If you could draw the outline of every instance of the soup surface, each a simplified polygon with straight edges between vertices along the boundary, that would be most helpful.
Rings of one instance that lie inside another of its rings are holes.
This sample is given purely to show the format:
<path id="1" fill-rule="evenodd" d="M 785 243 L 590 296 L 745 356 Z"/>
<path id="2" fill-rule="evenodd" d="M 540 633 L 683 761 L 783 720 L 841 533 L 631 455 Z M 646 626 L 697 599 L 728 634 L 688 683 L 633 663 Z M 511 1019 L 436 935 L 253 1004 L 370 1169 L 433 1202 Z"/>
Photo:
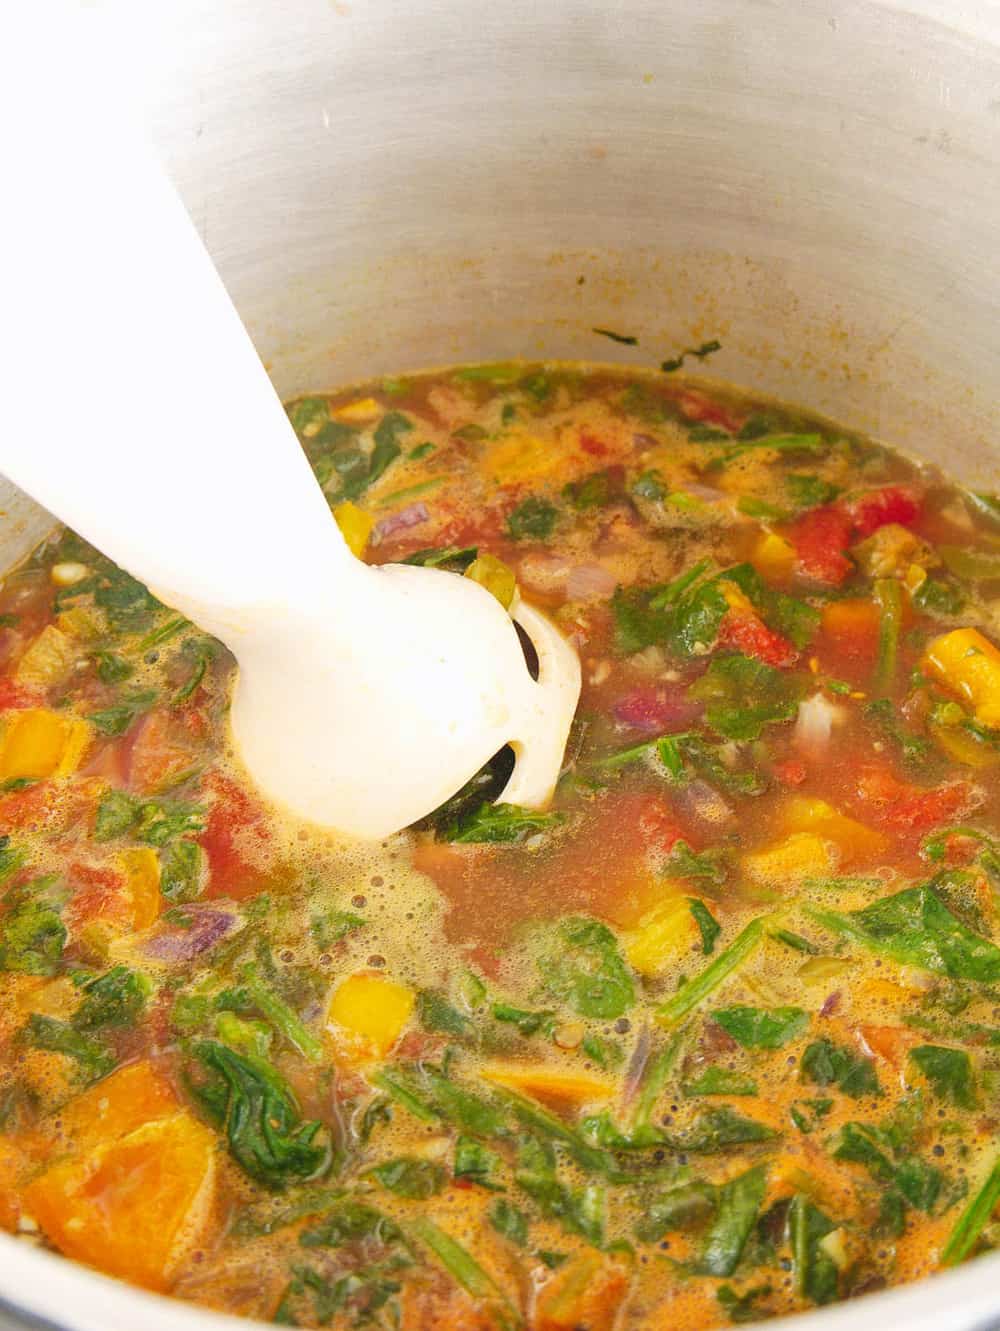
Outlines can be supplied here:
<path id="1" fill-rule="evenodd" d="M 0 606 L 0 1225 L 116 1276 L 216 1308 L 296 1327 L 696 1329 L 821 1305 L 924 1276 L 998 1242 L 1000 1098 L 1000 651 L 996 648 L 1000 507 L 869 441 L 791 409 L 671 378 L 590 366 L 473 365 L 293 402 L 288 412 L 351 548 L 376 563 L 406 559 L 477 579 L 506 604 L 518 592 L 548 611 L 581 652 L 584 690 L 556 800 L 545 813 L 495 803 L 511 763 L 502 753 L 426 823 L 376 846 L 357 846 L 281 817 L 253 791 L 226 747 L 232 662 L 223 649 L 68 531 L 53 537 L 3 583 Z"/>

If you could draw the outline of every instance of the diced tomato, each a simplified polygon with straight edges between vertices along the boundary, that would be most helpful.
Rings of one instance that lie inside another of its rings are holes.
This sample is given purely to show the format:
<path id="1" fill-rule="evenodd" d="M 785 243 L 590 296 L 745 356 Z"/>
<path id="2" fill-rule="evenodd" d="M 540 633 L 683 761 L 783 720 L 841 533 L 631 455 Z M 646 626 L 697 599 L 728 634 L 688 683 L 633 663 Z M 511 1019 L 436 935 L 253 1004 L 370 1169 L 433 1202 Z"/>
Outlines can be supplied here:
<path id="1" fill-rule="evenodd" d="M 916 1032 L 904 1027 L 885 1025 L 864 1024 L 860 1026 L 857 1032 L 863 1052 L 884 1061 L 897 1071 L 903 1066 L 909 1049 L 923 1038 Z"/>
<path id="2" fill-rule="evenodd" d="M 37 830 L 48 823 L 56 804 L 59 792 L 52 781 L 40 781 L 21 790 L 11 792 L 0 797 L 0 835 L 14 831 Z"/>
<path id="3" fill-rule="evenodd" d="M 921 499 L 912 491 L 901 487 L 890 486 L 863 494 L 848 506 L 858 538 L 867 537 L 880 527 L 889 524 L 897 524 L 907 527 L 911 526 L 919 519 L 922 509 Z"/>
<path id="4" fill-rule="evenodd" d="M 788 531 L 788 538 L 796 550 L 799 571 L 815 581 L 838 586 L 854 571 L 854 565 L 845 553 L 852 541 L 852 523 L 848 514 L 835 505 L 829 505 L 803 513 Z"/>
<path id="5" fill-rule="evenodd" d="M 717 645 L 737 651 L 775 667 L 791 666 L 798 659 L 798 653 L 791 642 L 782 635 L 770 629 L 759 616 L 749 611 L 730 609 L 723 617 Z"/>
<path id="6" fill-rule="evenodd" d="M 625 826 L 631 818 L 635 822 L 642 842 L 647 849 L 657 853 L 669 854 L 679 840 L 689 840 L 676 819 L 669 805 L 654 795 L 633 795 L 622 800 L 616 811 Z"/>
<path id="7" fill-rule="evenodd" d="M 129 904 L 124 873 L 108 866 L 98 866 L 75 862 L 70 866 L 67 877 L 73 894 L 69 909 L 73 922 L 79 926 L 95 919 L 109 919 L 124 922 L 129 913 Z"/>
<path id="8" fill-rule="evenodd" d="M 862 801 L 876 805 L 881 825 L 898 832 L 922 834 L 950 820 L 967 814 L 978 803 L 975 788 L 968 782 L 962 781 L 931 788 L 921 788 L 900 780 L 885 768 L 869 768 L 862 772 L 858 782 L 858 793 Z"/>
<path id="9" fill-rule="evenodd" d="M 5 710 L 21 709 L 41 706 L 44 701 L 44 695 L 42 691 L 19 684 L 10 677 L 0 677 L 0 711 Z"/>
<path id="10" fill-rule="evenodd" d="M 807 772 L 805 764 L 799 759 L 789 758 L 775 763 L 773 769 L 775 777 L 782 785 L 792 787 L 802 784 L 806 780 Z"/>
<path id="11" fill-rule="evenodd" d="M 147 713 L 131 730 L 122 745 L 122 762 L 126 783 L 133 792 L 148 794 L 162 789 L 179 776 L 196 765 L 196 753 L 183 728 L 183 723 L 165 709 L 161 708 Z"/>
<path id="12" fill-rule="evenodd" d="M 579 437 L 580 448 L 591 456 L 602 458 L 607 456 L 611 451 L 608 445 L 586 430 L 581 430 Z"/>
<path id="13" fill-rule="evenodd" d="M 685 390 L 677 397 L 678 407 L 684 416 L 691 420 L 719 426 L 732 434 L 737 433 L 743 425 L 743 419 L 735 416 L 724 406 L 693 390 Z"/>
<path id="14" fill-rule="evenodd" d="M 268 879 L 268 861 L 272 847 L 272 840 L 263 806 L 231 779 L 214 772 L 206 780 L 206 787 L 214 798 L 208 813 L 206 829 L 199 839 L 207 857 L 210 874 L 206 896 L 244 899 L 256 895 Z"/>

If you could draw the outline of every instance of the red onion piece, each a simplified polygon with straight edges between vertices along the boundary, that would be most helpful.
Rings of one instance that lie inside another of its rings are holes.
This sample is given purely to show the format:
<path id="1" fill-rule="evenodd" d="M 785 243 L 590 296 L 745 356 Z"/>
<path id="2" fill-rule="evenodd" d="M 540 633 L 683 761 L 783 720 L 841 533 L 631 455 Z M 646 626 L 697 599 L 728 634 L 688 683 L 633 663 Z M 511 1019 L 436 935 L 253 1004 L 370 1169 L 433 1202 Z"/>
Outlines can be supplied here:
<path id="1" fill-rule="evenodd" d="M 650 1030 L 648 1025 L 643 1025 L 639 1033 L 637 1041 L 624 1076 L 622 1092 L 622 1104 L 627 1107 L 636 1095 L 642 1082 L 652 1045 Z"/>
<path id="2" fill-rule="evenodd" d="M 617 585 L 617 578 L 600 564 L 580 564 L 572 569 L 566 583 L 566 597 L 572 601 L 583 601 L 595 599 L 606 599 L 612 595 Z"/>
<path id="3" fill-rule="evenodd" d="M 235 913 L 212 907 L 182 907 L 183 912 L 191 921 L 187 927 L 176 926 L 160 931 L 146 942 L 143 949 L 148 956 L 168 963 L 189 961 L 216 945 L 240 923 L 239 918 Z"/>
<path id="4" fill-rule="evenodd" d="M 822 1018 L 832 1015 L 840 1007 L 841 1001 L 841 991 L 833 991 L 825 1000 L 820 1009 L 819 1014 Z"/>
<path id="5" fill-rule="evenodd" d="M 681 694 L 664 688 L 647 688 L 634 689 L 616 701 L 612 708 L 613 717 L 621 724 L 648 734 L 660 733 L 679 725 L 685 725 L 697 715 L 698 705 L 691 702 Z"/>
<path id="6" fill-rule="evenodd" d="M 374 528 L 374 535 L 377 540 L 381 541 L 401 530 L 409 528 L 428 520 L 429 516 L 429 511 L 425 503 L 418 501 L 379 521 Z"/>
<path id="7" fill-rule="evenodd" d="M 695 779 L 679 790 L 674 797 L 676 805 L 681 812 L 701 821 L 715 825 L 726 822 L 733 817 L 733 809 L 716 789 L 702 779 Z"/>

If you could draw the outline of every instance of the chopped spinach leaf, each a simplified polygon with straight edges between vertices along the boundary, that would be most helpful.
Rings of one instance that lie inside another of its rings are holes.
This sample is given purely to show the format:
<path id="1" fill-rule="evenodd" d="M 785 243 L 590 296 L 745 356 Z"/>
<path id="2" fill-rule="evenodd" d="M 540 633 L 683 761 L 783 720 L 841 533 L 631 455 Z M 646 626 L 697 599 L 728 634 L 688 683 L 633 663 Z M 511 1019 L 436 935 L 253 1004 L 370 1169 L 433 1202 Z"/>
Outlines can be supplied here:
<path id="1" fill-rule="evenodd" d="M 904 889 L 861 910 L 844 914 L 810 909 L 809 913 L 819 923 L 869 949 L 905 965 L 913 965 L 954 978 L 990 984 L 1000 979 L 1000 948 L 967 928 L 943 903 L 931 887 L 924 885 Z"/>
<path id="2" fill-rule="evenodd" d="M 881 1093 L 873 1061 L 823 1038 L 810 1044 L 803 1053 L 801 1063 L 802 1079 L 824 1087 L 835 1085 L 845 1094 L 855 1099 L 870 1095 L 875 1096 Z"/>
<path id="3" fill-rule="evenodd" d="M 757 1165 L 723 1185 L 718 1191 L 718 1204 L 715 1218 L 706 1236 L 698 1267 L 707 1274 L 726 1277 L 731 1275 L 738 1264 L 764 1199 L 767 1175 L 764 1165 Z"/>
<path id="4" fill-rule="evenodd" d="M 400 1157 L 374 1167 L 367 1172 L 367 1177 L 374 1177 L 383 1187 L 399 1196 L 415 1200 L 424 1200 L 440 1192 L 445 1186 L 447 1175 L 444 1167 L 428 1159 L 410 1157 Z"/>
<path id="5" fill-rule="evenodd" d="M 909 1058 L 924 1075 L 937 1095 L 964 1109 L 975 1109 L 978 1103 L 971 1058 L 963 1051 L 932 1045 L 923 1045 L 910 1049 Z"/>
<path id="6" fill-rule="evenodd" d="M 800 683 L 785 672 L 748 656 L 734 654 L 715 658 L 706 672 L 688 691 L 690 697 L 706 703 L 705 719 L 711 728 L 726 739 L 755 740 L 759 738 L 765 725 L 791 720 L 797 713 L 802 691 Z"/>
<path id="7" fill-rule="evenodd" d="M 566 1002 L 582 1017 L 613 1019 L 619 1017 L 632 1006 L 636 995 L 631 975 L 621 956 L 616 936 L 604 924 L 592 919 L 580 917 L 563 920 L 549 933 L 538 961 L 543 985 L 555 997 Z"/>
<path id="8" fill-rule="evenodd" d="M 695 897 L 689 897 L 688 902 L 691 913 L 699 930 L 701 937 L 703 955 L 710 955 L 714 950 L 715 944 L 722 931 L 719 924 L 703 901 Z"/>
<path id="9" fill-rule="evenodd" d="M 814 1304 L 821 1305 L 836 1301 L 839 1296 L 839 1272 L 836 1264 L 822 1246 L 822 1240 L 836 1228 L 835 1224 L 805 1196 L 799 1194 L 793 1198 L 788 1215 L 788 1228 L 792 1252 L 796 1291 Z"/>
<path id="10" fill-rule="evenodd" d="M 532 834 L 552 828 L 562 822 L 562 815 L 556 812 L 541 812 L 510 804 L 491 804 L 486 800 L 476 808 L 458 817 L 438 833 L 439 840 L 456 843 L 506 843 L 522 841 Z"/>
<path id="11" fill-rule="evenodd" d="M 801 1009 L 793 1007 L 781 1007 L 768 1010 L 745 1006 L 736 1006 L 728 1008 L 712 1010 L 711 1018 L 744 1048 L 780 1049 L 804 1032 L 808 1027 L 810 1019 L 809 1014 Z"/>
<path id="12" fill-rule="evenodd" d="M 510 514 L 507 520 L 507 530 L 512 539 L 546 541 L 552 535 L 558 515 L 557 509 L 549 501 L 537 496 L 528 496 Z"/>
<path id="13" fill-rule="evenodd" d="M 327 1130 L 319 1121 L 303 1122 L 291 1089 L 275 1068 L 262 1059 L 246 1054 L 242 1055 L 215 1041 L 202 1041 L 193 1046 L 194 1057 L 209 1075 L 208 1084 L 191 1087 L 205 1110 L 226 1132 L 231 1154 L 248 1175 L 268 1187 L 280 1190 L 293 1181 L 310 1180 L 327 1173 L 333 1157 Z"/>
<path id="14" fill-rule="evenodd" d="M 526 1244 L 528 1237 L 528 1219 L 525 1213 L 505 1198 L 497 1198 L 490 1207 L 488 1215 L 491 1224 L 496 1231 L 517 1246 L 522 1247 Z"/>
<path id="15" fill-rule="evenodd" d="M 743 1096 L 756 1095 L 758 1091 L 757 1083 L 750 1078 L 721 1066 L 714 1066 L 708 1068 L 693 1081 L 684 1085 L 682 1089 L 685 1096 L 694 1097 L 717 1095 L 728 1095 Z"/>
<path id="16" fill-rule="evenodd" d="M 152 982 L 144 975 L 119 964 L 101 976 L 83 985 L 83 1000 L 72 1017 L 72 1025 L 80 1031 L 91 1031 L 108 1027 L 125 1027 L 134 1025 L 153 990 Z"/>
<path id="17" fill-rule="evenodd" d="M 80 1032 L 74 1025 L 40 1013 L 32 1013 L 19 1035 L 20 1041 L 32 1047 L 62 1054 L 75 1060 L 79 1066 L 81 1072 L 88 1081 L 98 1080 L 112 1071 L 117 1063 L 115 1057 L 102 1043 Z"/>

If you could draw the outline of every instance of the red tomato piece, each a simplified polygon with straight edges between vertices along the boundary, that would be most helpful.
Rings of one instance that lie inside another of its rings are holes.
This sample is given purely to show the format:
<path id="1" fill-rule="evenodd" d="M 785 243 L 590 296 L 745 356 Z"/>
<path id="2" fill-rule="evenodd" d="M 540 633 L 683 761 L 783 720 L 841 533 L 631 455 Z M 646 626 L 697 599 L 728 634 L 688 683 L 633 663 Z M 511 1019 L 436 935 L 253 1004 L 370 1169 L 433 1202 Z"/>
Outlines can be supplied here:
<path id="1" fill-rule="evenodd" d="M 757 615 L 747 611 L 730 609 L 723 618 L 717 643 L 719 647 L 727 648 L 755 658 L 771 666 L 780 667 L 791 666 L 798 658 L 798 653 L 791 642 L 782 635 L 772 630 Z"/>
<path id="2" fill-rule="evenodd" d="M 910 527 L 919 519 L 922 511 L 921 499 L 912 491 L 901 487 L 891 486 L 863 494 L 850 505 L 850 512 L 858 538 L 865 538 L 883 525 L 894 524 Z"/>
<path id="3" fill-rule="evenodd" d="M 267 826 L 264 808 L 251 795 L 229 778 L 213 772 L 206 780 L 206 787 L 214 797 L 207 817 L 206 830 L 199 839 L 207 857 L 210 875 L 206 896 L 245 899 L 257 894 L 268 879 L 267 863 L 272 847 L 272 838 Z"/>
<path id="4" fill-rule="evenodd" d="M 579 437 L 580 448 L 591 456 L 602 458 L 607 456 L 611 450 L 608 445 L 586 430 L 581 430 Z"/>
<path id="5" fill-rule="evenodd" d="M 75 862 L 70 867 L 67 875 L 73 891 L 70 910 L 74 923 L 79 926 L 95 919 L 113 919 L 126 916 L 129 907 L 124 874 L 108 866 L 96 866 Z"/>
<path id="6" fill-rule="evenodd" d="M 159 790 L 196 765 L 196 752 L 178 721 L 165 708 L 150 711 L 135 724 L 122 744 L 122 764 L 127 784 L 135 792 L 145 794 Z"/>
<path id="7" fill-rule="evenodd" d="M 616 809 L 616 814 L 626 825 L 629 820 L 634 819 L 644 846 L 657 853 L 670 854 L 677 842 L 683 840 L 690 842 L 668 804 L 653 795 L 636 795 L 624 799 Z"/>
<path id="8" fill-rule="evenodd" d="M 19 684 L 10 677 L 0 677 L 0 711 L 43 706 L 44 696 L 42 691 Z"/>
<path id="9" fill-rule="evenodd" d="M 806 766 L 801 760 L 790 758 L 775 763 L 773 769 L 775 776 L 780 783 L 786 786 L 797 786 L 802 784 L 806 778 L 807 774 Z"/>
<path id="10" fill-rule="evenodd" d="M 869 768 L 860 775 L 857 792 L 863 801 L 877 805 L 881 824 L 897 832 L 922 834 L 952 819 L 966 815 L 977 803 L 975 788 L 969 782 L 961 781 L 930 788 L 921 788 L 899 780 L 885 768 Z"/>
<path id="11" fill-rule="evenodd" d="M 57 801 L 58 792 L 53 782 L 40 781 L 24 789 L 12 792 L 0 797 L 0 834 L 6 834 L 12 831 L 38 830 L 49 822 Z"/>
<path id="12" fill-rule="evenodd" d="M 815 581 L 838 586 L 854 571 L 854 565 L 845 552 L 852 542 L 852 522 L 848 514 L 834 504 L 809 511 L 798 518 L 787 535 L 797 553 L 799 571 Z"/>
<path id="13" fill-rule="evenodd" d="M 743 419 L 735 416 L 724 406 L 693 390 L 684 390 L 677 399 L 679 409 L 685 417 L 691 420 L 719 426 L 732 434 L 736 434 L 742 426 Z"/>

